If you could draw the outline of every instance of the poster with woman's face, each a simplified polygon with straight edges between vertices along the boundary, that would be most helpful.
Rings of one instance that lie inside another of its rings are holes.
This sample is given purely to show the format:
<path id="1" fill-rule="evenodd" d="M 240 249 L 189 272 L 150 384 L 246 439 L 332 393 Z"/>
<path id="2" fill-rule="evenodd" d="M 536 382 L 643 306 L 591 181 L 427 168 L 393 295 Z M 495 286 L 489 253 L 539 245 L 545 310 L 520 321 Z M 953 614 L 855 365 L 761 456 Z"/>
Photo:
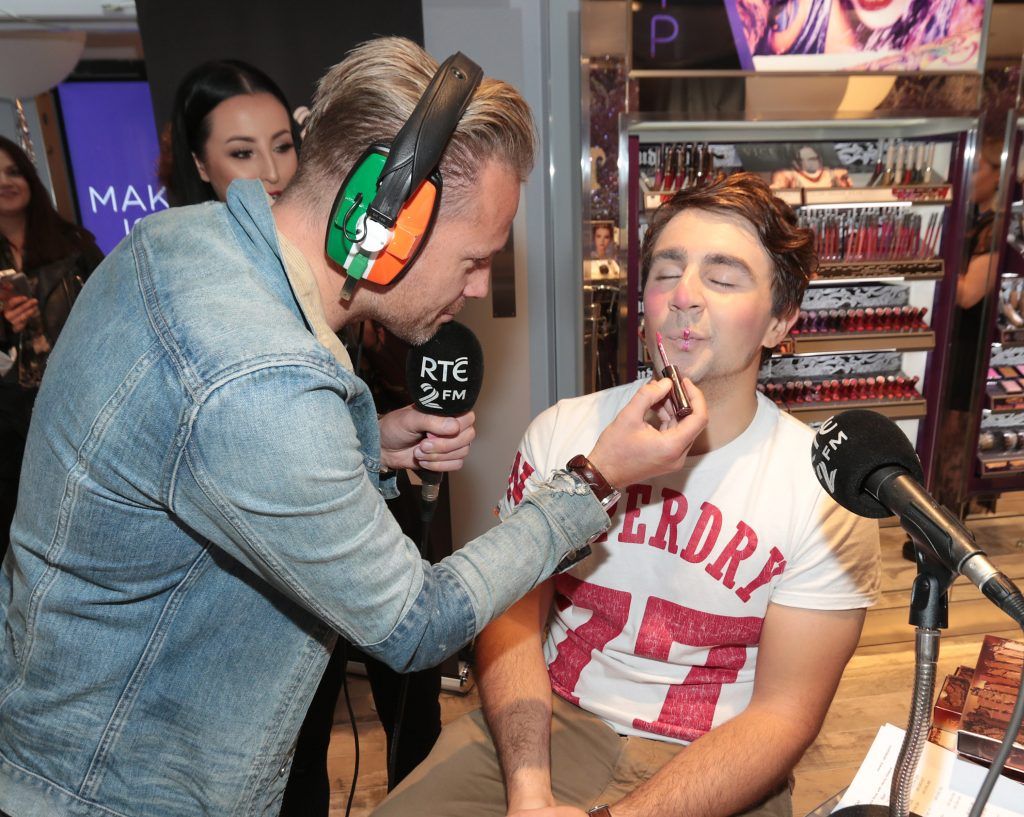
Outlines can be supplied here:
<path id="1" fill-rule="evenodd" d="M 742 42 L 736 44 L 746 50 L 754 70 L 845 71 L 978 71 L 987 0 L 725 0 L 734 26 L 742 30 Z"/>
<path id="2" fill-rule="evenodd" d="M 591 229 L 591 240 L 590 257 L 597 259 L 615 258 L 617 248 L 615 225 L 611 222 L 593 222 Z"/>

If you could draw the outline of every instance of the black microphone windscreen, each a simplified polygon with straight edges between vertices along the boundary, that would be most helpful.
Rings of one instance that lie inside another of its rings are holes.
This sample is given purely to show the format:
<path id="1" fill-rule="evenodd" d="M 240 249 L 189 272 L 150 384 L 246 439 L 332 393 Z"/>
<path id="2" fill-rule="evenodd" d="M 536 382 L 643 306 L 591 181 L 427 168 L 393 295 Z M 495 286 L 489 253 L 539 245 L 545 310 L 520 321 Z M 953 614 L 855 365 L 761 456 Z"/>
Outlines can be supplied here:
<path id="1" fill-rule="evenodd" d="M 900 428 L 891 420 L 876 412 L 864 409 L 854 409 L 833 416 L 821 424 L 813 440 L 811 453 L 812 465 L 819 483 L 839 504 L 858 515 L 870 518 L 881 518 L 891 515 L 890 511 L 864 489 L 865 481 L 880 468 L 894 466 L 903 469 L 919 483 L 923 481 L 923 471 L 914 447 Z"/>
<path id="2" fill-rule="evenodd" d="M 417 409 L 426 413 L 448 416 L 460 415 L 471 410 L 479 394 L 483 379 L 483 354 L 479 341 L 469 328 L 454 320 L 443 324 L 433 338 L 420 346 L 412 347 L 408 354 L 406 368 L 408 388 Z"/>

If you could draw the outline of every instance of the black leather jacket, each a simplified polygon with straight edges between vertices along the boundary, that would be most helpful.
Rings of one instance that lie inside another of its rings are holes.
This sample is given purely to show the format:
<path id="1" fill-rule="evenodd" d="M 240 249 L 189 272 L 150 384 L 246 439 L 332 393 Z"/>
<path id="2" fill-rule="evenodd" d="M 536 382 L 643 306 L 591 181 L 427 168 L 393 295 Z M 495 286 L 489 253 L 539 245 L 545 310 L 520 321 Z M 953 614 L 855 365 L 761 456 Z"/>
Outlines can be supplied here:
<path id="1" fill-rule="evenodd" d="M 64 258 L 24 271 L 34 288 L 35 296 L 39 301 L 44 331 L 51 345 L 56 342 L 84 281 L 103 258 L 102 252 L 94 245 L 84 250 Z M 0 318 L 0 351 L 6 351 L 11 347 L 17 345 L 19 338 L 8 322 Z M 0 269 L 13 267 L 12 258 L 7 244 L 0 236 Z M 3 380 L 17 382 L 17 371 L 13 369 Z"/>

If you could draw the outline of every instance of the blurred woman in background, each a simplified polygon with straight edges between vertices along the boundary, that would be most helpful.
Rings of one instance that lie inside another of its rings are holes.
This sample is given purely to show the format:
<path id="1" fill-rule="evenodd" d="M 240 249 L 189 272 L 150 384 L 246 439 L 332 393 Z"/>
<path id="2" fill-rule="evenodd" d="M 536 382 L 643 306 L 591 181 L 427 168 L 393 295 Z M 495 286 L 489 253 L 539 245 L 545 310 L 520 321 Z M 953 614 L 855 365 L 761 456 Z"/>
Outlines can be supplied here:
<path id="1" fill-rule="evenodd" d="M 104 257 L 90 232 L 60 217 L 31 160 L 17 144 L 0 136 L 0 326 L 0 559 L 8 547 L 11 522 L 14 514 L 22 458 L 31 412 L 50 349 L 57 339 L 83 282 Z"/>

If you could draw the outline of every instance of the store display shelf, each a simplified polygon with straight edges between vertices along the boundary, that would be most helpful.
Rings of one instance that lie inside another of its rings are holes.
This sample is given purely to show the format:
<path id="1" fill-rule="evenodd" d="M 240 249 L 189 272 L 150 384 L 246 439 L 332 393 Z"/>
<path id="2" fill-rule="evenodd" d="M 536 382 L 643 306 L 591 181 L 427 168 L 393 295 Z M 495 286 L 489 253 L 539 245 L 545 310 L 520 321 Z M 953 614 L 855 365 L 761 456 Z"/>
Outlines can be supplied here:
<path id="1" fill-rule="evenodd" d="M 994 456 L 977 456 L 981 474 L 986 477 L 1000 477 L 1021 476 L 1024 472 L 1024 452 L 1018 452 L 1016 456 L 1008 456 L 1006 452 L 1000 452 Z"/>
<path id="2" fill-rule="evenodd" d="M 851 409 L 869 409 L 892 419 L 917 419 L 925 417 L 927 413 L 927 403 L 922 397 L 902 400 L 863 400 L 820 402 L 805 404 L 792 403 L 782 404 L 782 408 L 804 423 L 821 422 L 837 413 Z"/>
<path id="3" fill-rule="evenodd" d="M 803 188 L 778 189 L 772 190 L 775 196 L 793 207 L 822 206 L 859 206 L 903 204 L 946 204 L 952 202 L 952 187 L 948 184 L 936 185 L 912 185 L 888 187 L 850 188 L 829 188 L 825 189 Z M 642 190 L 645 209 L 654 209 L 680 190 L 678 189 Z"/>
<path id="4" fill-rule="evenodd" d="M 788 336 L 780 347 L 778 355 L 793 354 L 847 352 L 853 349 L 860 351 L 894 350 L 899 351 L 929 351 L 935 347 L 935 333 L 931 331 L 863 331 L 852 333 L 804 333 Z"/>
<path id="5" fill-rule="evenodd" d="M 820 264 L 811 282 L 813 284 L 842 279 L 867 279 L 879 277 L 890 278 L 896 277 L 918 280 L 937 280 L 944 277 L 944 259 L 908 259 L 906 260 L 882 260 L 860 261 L 826 262 Z"/>
<path id="6" fill-rule="evenodd" d="M 991 414 L 1000 415 L 1018 413 L 1024 411 L 1024 401 L 1012 402 L 1007 402 L 1001 405 L 998 403 L 992 403 L 990 394 L 990 403 L 984 410 Z"/>
<path id="7" fill-rule="evenodd" d="M 889 204 L 900 202 L 912 204 L 943 204 L 953 202 L 952 187 L 949 183 L 939 185 L 908 185 L 881 187 L 849 188 L 827 188 L 823 189 L 805 188 L 797 190 L 775 191 L 776 195 L 783 193 L 788 194 L 786 199 L 790 204 L 811 205 L 856 205 Z M 787 199 L 797 193 L 802 200 L 796 203 Z"/>

